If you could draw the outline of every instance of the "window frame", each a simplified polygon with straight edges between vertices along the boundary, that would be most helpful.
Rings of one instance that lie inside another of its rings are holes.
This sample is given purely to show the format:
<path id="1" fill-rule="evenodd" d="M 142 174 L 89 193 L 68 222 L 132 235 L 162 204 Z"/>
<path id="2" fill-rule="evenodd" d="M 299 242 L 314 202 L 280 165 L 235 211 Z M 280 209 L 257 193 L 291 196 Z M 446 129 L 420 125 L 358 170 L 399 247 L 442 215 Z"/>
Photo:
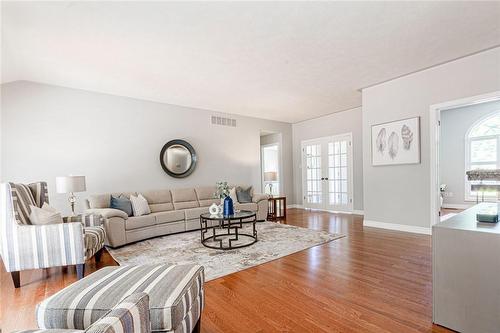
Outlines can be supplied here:
<path id="1" fill-rule="evenodd" d="M 472 170 L 472 166 L 483 165 L 488 165 L 495 164 L 497 169 L 500 169 L 500 134 L 470 137 L 471 132 L 477 127 L 492 118 L 496 117 L 500 117 L 500 111 L 496 111 L 481 118 L 471 125 L 465 135 L 465 171 Z M 496 148 L 496 161 L 476 162 L 471 162 L 471 146 L 474 141 L 492 140 L 490 139 L 497 139 Z M 464 184 L 465 189 L 464 191 L 465 201 L 477 201 L 477 196 L 471 193 L 471 184 L 464 171 Z M 484 201 L 489 201 L 496 202 L 499 197 L 499 191 L 495 194 L 484 194 Z M 479 199 L 482 201 L 483 195 L 479 195 Z"/>

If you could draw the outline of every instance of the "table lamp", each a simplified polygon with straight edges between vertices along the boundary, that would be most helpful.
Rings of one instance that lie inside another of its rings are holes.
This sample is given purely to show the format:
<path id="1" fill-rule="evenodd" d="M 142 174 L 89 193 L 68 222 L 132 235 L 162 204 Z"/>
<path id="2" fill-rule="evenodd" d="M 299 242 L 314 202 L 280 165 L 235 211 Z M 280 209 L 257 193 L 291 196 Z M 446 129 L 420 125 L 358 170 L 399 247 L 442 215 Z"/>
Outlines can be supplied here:
<path id="1" fill-rule="evenodd" d="M 278 180 L 277 176 L 278 176 L 276 171 L 270 171 L 268 172 L 264 172 L 264 181 L 267 182 L 274 182 Z M 273 189 L 272 191 L 273 185 L 272 183 L 269 183 L 270 191 L 270 195 L 274 194 L 273 193 Z"/>
<path id="2" fill-rule="evenodd" d="M 69 193 L 68 201 L 70 202 L 72 212 L 73 216 L 75 212 L 75 206 L 76 198 L 74 193 L 78 192 L 82 192 L 86 191 L 86 187 L 85 176 L 75 176 L 69 175 L 71 176 L 64 176 L 56 177 L 56 189 L 57 193 Z"/>

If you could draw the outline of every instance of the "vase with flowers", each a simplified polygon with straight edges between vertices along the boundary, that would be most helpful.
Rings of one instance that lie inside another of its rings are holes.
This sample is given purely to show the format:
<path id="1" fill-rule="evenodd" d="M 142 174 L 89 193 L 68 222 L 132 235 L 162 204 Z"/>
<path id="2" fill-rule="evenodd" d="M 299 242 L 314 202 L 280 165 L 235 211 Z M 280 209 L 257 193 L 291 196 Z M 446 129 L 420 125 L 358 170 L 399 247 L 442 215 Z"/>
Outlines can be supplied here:
<path id="1" fill-rule="evenodd" d="M 223 181 L 218 181 L 220 182 L 216 182 L 216 192 L 214 193 L 214 197 L 217 198 L 221 199 L 221 204 L 223 207 L 222 211 L 224 216 L 234 215 L 234 208 L 233 201 L 230 196 L 229 194 L 230 192 L 229 187 L 227 182 Z"/>

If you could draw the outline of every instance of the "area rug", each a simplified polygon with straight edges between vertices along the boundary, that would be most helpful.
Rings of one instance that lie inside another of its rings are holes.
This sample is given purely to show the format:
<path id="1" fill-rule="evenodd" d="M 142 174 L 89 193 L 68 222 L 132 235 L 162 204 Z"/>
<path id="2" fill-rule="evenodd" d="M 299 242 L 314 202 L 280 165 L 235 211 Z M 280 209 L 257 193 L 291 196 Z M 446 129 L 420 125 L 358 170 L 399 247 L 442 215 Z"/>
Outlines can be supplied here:
<path id="1" fill-rule="evenodd" d="M 322 244 L 346 236 L 339 234 L 335 234 L 271 222 L 257 222 L 258 242 L 250 246 L 238 249 L 224 251 L 211 249 L 203 246 L 200 241 L 200 231 L 195 231 L 165 236 L 146 240 L 115 249 L 108 248 L 109 252 L 119 265 L 154 264 L 160 263 L 179 264 L 199 264 L 205 267 L 205 281 L 210 280 L 239 271 L 277 259 L 308 248 Z M 250 224 L 244 227 L 248 233 L 250 230 Z"/>

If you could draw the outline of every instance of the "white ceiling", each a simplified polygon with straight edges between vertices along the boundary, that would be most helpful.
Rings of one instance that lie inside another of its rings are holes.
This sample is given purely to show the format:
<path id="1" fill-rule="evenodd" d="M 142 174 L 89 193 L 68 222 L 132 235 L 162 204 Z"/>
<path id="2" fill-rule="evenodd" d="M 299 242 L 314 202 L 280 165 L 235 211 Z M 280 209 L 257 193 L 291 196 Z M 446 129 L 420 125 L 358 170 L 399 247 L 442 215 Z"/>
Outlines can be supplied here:
<path id="1" fill-rule="evenodd" d="M 485 49 L 500 44 L 500 2 L 211 2 L 51 2 L 8 2 L 2 1 L 2 82 L 29 80 L 223 112 L 291 122 L 295 122 L 361 105 L 360 88 Z"/>

